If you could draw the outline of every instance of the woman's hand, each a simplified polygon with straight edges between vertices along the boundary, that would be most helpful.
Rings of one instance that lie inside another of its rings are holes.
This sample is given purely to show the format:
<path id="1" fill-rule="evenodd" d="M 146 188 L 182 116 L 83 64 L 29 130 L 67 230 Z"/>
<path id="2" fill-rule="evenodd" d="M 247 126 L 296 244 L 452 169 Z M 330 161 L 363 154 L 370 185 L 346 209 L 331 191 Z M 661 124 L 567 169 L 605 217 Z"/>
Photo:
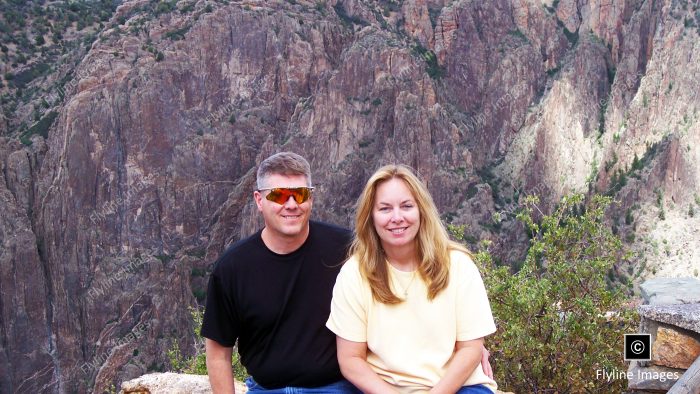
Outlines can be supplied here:
<path id="1" fill-rule="evenodd" d="M 455 352 L 443 378 L 428 392 L 431 394 L 453 394 L 458 391 L 477 367 L 483 355 L 483 338 L 467 341 L 457 341 L 455 345 Z"/>
<path id="2" fill-rule="evenodd" d="M 485 347 L 486 346 L 482 346 L 482 354 L 481 363 L 484 374 L 490 378 L 491 379 L 493 379 L 493 371 L 491 365 L 489 361 L 490 353 Z"/>
<path id="3" fill-rule="evenodd" d="M 371 368 L 366 360 L 367 346 L 367 342 L 355 342 L 347 340 L 337 336 L 337 355 L 341 371 L 344 377 L 365 394 L 398 394 L 397 390 L 378 376 Z"/>

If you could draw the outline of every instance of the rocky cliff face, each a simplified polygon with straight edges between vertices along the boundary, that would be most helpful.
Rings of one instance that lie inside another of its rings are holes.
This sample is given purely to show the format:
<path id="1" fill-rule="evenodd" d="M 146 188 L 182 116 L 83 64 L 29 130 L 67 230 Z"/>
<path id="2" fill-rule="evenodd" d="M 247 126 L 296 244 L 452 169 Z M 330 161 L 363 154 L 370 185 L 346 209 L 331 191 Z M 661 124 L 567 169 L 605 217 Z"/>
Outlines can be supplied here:
<path id="1" fill-rule="evenodd" d="M 696 273 L 700 265 L 700 161 L 697 93 L 700 71 L 697 5 L 674 1 L 490 1 L 269 1 L 179 2 L 176 10 L 154 13 L 155 2 L 134 0 L 122 4 L 78 67 L 46 140 L 37 134 L 26 147 L 9 134 L 0 139 L 0 243 L 0 336 L 0 392 L 101 392 L 116 382 L 169 367 L 165 352 L 176 340 L 184 347 L 192 343 L 188 307 L 203 299 L 208 269 L 225 246 L 254 231 L 261 224 L 251 200 L 256 162 L 279 150 L 292 150 L 307 156 L 314 170 L 316 218 L 350 226 L 354 202 L 367 178 L 379 164 L 398 162 L 414 166 L 426 180 L 447 223 L 466 224 L 466 239 L 476 248 L 478 240 L 491 239 L 493 252 L 506 262 L 516 261 L 526 246 L 525 234 L 513 219 L 519 197 L 537 193 L 548 208 L 562 195 L 573 192 L 607 192 L 621 202 L 608 213 L 615 227 L 637 252 L 633 266 L 619 269 L 632 279 L 663 273 Z"/>

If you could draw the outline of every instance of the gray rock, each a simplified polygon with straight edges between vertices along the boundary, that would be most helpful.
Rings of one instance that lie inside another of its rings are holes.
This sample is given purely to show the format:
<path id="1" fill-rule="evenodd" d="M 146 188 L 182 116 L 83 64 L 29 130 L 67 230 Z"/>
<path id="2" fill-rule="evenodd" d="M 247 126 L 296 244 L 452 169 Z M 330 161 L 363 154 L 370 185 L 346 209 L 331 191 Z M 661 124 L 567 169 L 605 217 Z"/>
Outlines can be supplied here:
<path id="1" fill-rule="evenodd" d="M 683 374 L 683 370 L 669 368 L 656 366 L 642 367 L 637 362 L 631 362 L 627 375 L 628 381 L 628 389 L 636 392 L 643 391 L 659 391 L 664 392 L 668 391 Z"/>
<path id="2" fill-rule="evenodd" d="M 700 280 L 693 278 L 687 277 L 685 278 L 656 278 L 645 281 L 640 287 L 645 304 L 656 305 L 700 303 Z"/>
<path id="3" fill-rule="evenodd" d="M 669 305 L 642 305 L 637 308 L 641 317 L 647 319 L 680 327 L 700 334 L 700 302 L 693 304 Z"/>
<path id="4" fill-rule="evenodd" d="M 212 390 L 207 375 L 198 375 L 171 373 L 155 373 L 144 375 L 138 378 L 123 382 L 121 386 L 120 394 L 141 393 L 147 392 L 153 394 L 211 394 Z M 247 389 L 243 383 L 236 381 L 235 386 L 236 393 L 246 393 Z"/>

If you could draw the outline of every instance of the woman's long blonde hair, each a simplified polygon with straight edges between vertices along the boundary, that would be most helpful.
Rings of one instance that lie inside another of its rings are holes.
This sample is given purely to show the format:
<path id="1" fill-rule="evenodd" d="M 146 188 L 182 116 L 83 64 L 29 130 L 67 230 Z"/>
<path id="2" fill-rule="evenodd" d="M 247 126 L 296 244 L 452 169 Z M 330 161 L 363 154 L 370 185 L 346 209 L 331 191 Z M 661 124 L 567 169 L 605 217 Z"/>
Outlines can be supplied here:
<path id="1" fill-rule="evenodd" d="M 388 165 L 380 168 L 369 179 L 357 203 L 356 213 L 355 236 L 349 253 L 358 259 L 362 276 L 368 280 L 374 300 L 387 304 L 396 304 L 403 301 L 392 292 L 389 280 L 387 262 L 379 237 L 375 229 L 372 216 L 375 202 L 376 191 L 379 185 L 393 178 L 402 180 L 411 192 L 416 202 L 420 216 L 420 224 L 417 236 L 418 272 L 428 288 L 428 299 L 432 300 L 449 285 L 450 250 L 456 249 L 469 253 L 463 246 L 450 240 L 447 232 L 441 221 L 435 204 L 427 188 L 409 168 L 403 165 Z"/>

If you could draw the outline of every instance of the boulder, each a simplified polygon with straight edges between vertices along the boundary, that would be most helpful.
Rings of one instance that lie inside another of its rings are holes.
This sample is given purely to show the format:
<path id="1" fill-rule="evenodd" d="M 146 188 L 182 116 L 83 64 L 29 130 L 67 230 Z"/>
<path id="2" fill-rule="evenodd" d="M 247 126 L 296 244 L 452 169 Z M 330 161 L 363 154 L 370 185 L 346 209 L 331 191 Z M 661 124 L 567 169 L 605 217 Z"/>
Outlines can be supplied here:
<path id="1" fill-rule="evenodd" d="M 640 287 L 642 296 L 646 304 L 655 305 L 680 304 L 700 303 L 700 280 L 693 278 L 687 277 L 685 278 L 656 278 L 645 281 Z"/>
<path id="2" fill-rule="evenodd" d="M 168 372 L 166 373 L 155 373 L 144 375 L 138 378 L 123 382 L 119 394 L 211 394 L 212 392 L 207 375 L 180 374 Z M 248 390 L 243 383 L 236 381 L 235 386 L 236 393 L 244 393 Z"/>
<path id="3" fill-rule="evenodd" d="M 696 333 L 700 333 L 700 303 L 693 304 L 671 305 L 642 305 L 638 307 L 641 318 L 676 326 L 692 331 Z"/>
<path id="4" fill-rule="evenodd" d="M 119 394 L 211 394 L 212 392 L 207 375 L 200 375 L 182 374 L 167 372 L 169 373 L 155 373 L 144 375 L 138 378 L 131 380 L 122 383 Z M 235 381 L 235 393 L 246 393 L 247 389 L 244 383 Z M 515 393 L 498 391 L 495 394 L 513 394 Z"/>
<path id="5" fill-rule="evenodd" d="M 652 347 L 652 363 L 656 365 L 669 367 L 673 368 L 688 369 L 692 364 L 700 355 L 700 342 L 692 336 L 672 328 L 659 327 L 657 332 L 656 339 Z"/>
<path id="6" fill-rule="evenodd" d="M 633 391 L 656 392 L 667 392 L 683 374 L 683 370 L 669 368 L 657 366 L 642 367 L 636 362 L 632 362 L 628 371 L 628 389 Z"/>

